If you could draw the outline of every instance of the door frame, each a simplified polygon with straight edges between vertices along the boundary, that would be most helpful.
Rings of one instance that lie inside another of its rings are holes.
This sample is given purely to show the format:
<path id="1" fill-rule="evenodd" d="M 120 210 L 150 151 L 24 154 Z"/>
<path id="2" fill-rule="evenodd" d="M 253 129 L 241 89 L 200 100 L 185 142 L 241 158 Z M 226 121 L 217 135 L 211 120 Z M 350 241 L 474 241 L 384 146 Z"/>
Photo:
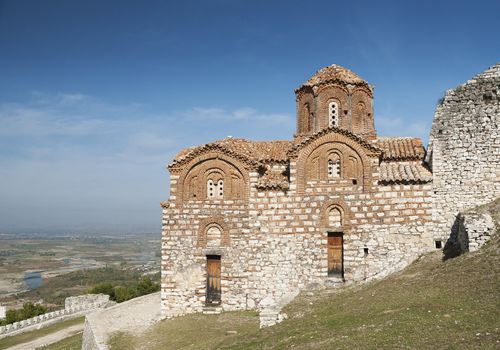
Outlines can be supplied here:
<path id="1" fill-rule="evenodd" d="M 344 254 L 344 232 L 340 230 L 327 230 L 327 236 L 326 234 L 327 244 L 327 270 L 328 278 L 336 278 L 340 277 L 344 282 L 345 265 Z M 341 271 L 340 275 L 334 274 L 336 275 L 330 275 L 329 271 L 328 270 L 328 266 L 330 262 L 329 259 L 329 251 L 328 253 L 329 247 L 328 238 L 331 237 L 337 237 L 340 236 L 341 240 Z"/>
<path id="2" fill-rule="evenodd" d="M 211 306 L 220 305 L 222 300 L 222 256 L 220 255 L 206 255 L 206 286 L 205 293 L 206 291 L 205 303 L 207 306 Z M 209 299 L 209 290 L 210 286 L 209 285 L 210 281 L 209 268 L 209 261 L 218 261 L 219 265 L 219 275 L 218 277 L 219 281 L 218 300 L 213 301 Z"/>

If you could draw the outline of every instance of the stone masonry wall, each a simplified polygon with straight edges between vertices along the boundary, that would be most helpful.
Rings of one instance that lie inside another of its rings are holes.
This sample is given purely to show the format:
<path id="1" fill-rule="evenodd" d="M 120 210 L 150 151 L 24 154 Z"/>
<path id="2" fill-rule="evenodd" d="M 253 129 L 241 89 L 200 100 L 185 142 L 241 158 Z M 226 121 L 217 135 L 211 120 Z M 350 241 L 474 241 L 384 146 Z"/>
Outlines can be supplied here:
<path id="1" fill-rule="evenodd" d="M 323 228 L 321 222 L 325 203 L 339 203 L 346 211 L 346 224 L 339 230 L 344 232 L 344 278 L 347 283 L 383 277 L 408 265 L 421 253 L 434 249 L 434 243 L 430 232 L 431 214 L 431 184 L 424 184 L 379 186 L 375 178 L 372 191 L 363 191 L 361 184 L 339 187 L 307 186 L 304 194 L 298 194 L 296 186 L 296 163 L 292 161 L 290 172 L 290 191 L 258 191 L 255 186 L 258 181 L 258 173 L 250 173 L 250 195 L 248 203 L 233 201 L 187 201 L 181 206 L 175 202 L 176 175 L 172 176 L 173 196 L 163 210 L 162 267 L 162 311 L 165 318 L 193 312 L 201 312 L 205 306 L 206 274 L 206 255 L 221 255 L 222 305 L 223 310 L 263 309 L 282 304 L 301 289 L 308 287 L 334 285 L 342 281 L 327 276 L 327 230 Z M 229 236 L 229 245 L 220 248 L 197 247 L 200 223 L 207 217 L 223 217 Z"/>
<path id="2" fill-rule="evenodd" d="M 500 196 L 500 63 L 454 89 L 447 91 L 441 104 L 437 107 L 429 141 L 428 160 L 432 167 L 433 175 L 433 195 L 432 199 L 434 211 L 433 219 L 436 225 L 434 231 L 435 238 L 445 240 L 450 236 L 451 230 L 457 218 L 458 213 L 489 202 Z"/>

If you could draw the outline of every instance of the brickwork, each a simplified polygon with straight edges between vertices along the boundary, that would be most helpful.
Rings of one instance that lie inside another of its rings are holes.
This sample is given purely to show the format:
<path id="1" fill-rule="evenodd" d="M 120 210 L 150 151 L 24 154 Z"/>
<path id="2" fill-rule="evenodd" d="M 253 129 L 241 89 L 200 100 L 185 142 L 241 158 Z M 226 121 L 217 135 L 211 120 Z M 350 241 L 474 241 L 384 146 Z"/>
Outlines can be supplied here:
<path id="1" fill-rule="evenodd" d="M 339 66 L 330 66 L 320 71 L 297 91 L 297 137 L 290 141 L 255 142 L 230 138 L 180 152 L 169 167 L 171 174 L 170 200 L 163 202 L 162 274 L 162 316 L 169 317 L 205 310 L 207 305 L 207 258 L 220 259 L 220 307 L 224 310 L 258 309 L 262 312 L 262 325 L 269 325 L 282 319 L 279 309 L 303 288 L 330 286 L 379 278 L 404 267 L 422 253 L 434 249 L 432 230 L 431 175 L 423 163 L 425 151 L 420 140 L 408 138 L 377 138 L 373 125 L 372 87 L 353 73 Z M 341 274 L 334 275 L 329 272 L 329 233 L 342 237 Z M 215 183 L 222 179 L 225 183 L 221 196 L 211 196 L 205 182 L 211 180 Z M 331 106 L 339 119 L 336 127 L 328 124 L 328 110 Z"/>
<path id="2" fill-rule="evenodd" d="M 170 199 L 163 203 L 161 303 L 164 318 L 205 310 L 211 306 L 228 310 L 255 309 L 261 311 L 261 326 L 268 326 L 286 317 L 279 312 L 301 289 L 334 286 L 380 278 L 405 267 L 421 254 L 436 248 L 435 240 L 445 239 L 458 210 L 490 201 L 499 194 L 499 157 L 498 108 L 499 94 L 498 65 L 460 88 L 449 92 L 436 113 L 427 160 L 433 166 L 434 175 L 424 160 L 426 152 L 420 139 L 413 138 L 377 137 L 374 127 L 373 88 L 353 72 L 333 64 L 319 71 L 297 90 L 297 133 L 293 140 L 260 142 L 229 138 L 179 152 L 169 167 L 171 174 Z M 488 238 L 479 231 L 490 226 L 475 219 L 468 225 L 468 232 L 473 232 L 473 244 L 481 244 Z M 223 179 L 223 189 L 217 187 L 219 195 L 210 195 L 211 187 L 206 187 L 209 180 L 215 183 Z"/>

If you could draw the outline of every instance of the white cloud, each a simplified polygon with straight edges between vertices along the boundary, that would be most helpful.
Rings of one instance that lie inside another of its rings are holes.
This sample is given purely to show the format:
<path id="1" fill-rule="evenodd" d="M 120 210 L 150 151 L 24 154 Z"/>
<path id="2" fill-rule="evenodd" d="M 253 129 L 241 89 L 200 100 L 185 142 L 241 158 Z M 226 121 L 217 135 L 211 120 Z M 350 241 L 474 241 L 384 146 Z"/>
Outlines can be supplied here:
<path id="1" fill-rule="evenodd" d="M 430 129 L 430 126 L 427 121 L 413 121 L 418 119 L 416 118 L 411 121 L 399 117 L 377 116 L 375 120 L 376 127 L 378 135 L 383 136 L 391 136 L 414 137 L 418 137 L 422 139 L 426 144 L 428 137 L 428 133 Z"/>
<path id="2" fill-rule="evenodd" d="M 185 117 L 192 119 L 231 121 L 240 121 L 264 123 L 266 125 L 282 125 L 287 126 L 294 125 L 294 117 L 288 114 L 270 113 L 263 113 L 251 107 L 244 107 L 233 110 L 228 110 L 221 108 L 209 108 L 195 107 L 183 113 Z"/>
<path id="3" fill-rule="evenodd" d="M 161 223 L 159 202 L 168 197 L 168 174 L 165 167 L 179 150 L 189 145 L 195 145 L 221 138 L 230 134 L 241 137 L 254 138 L 268 137 L 274 139 L 278 130 L 289 136 L 293 131 L 293 118 L 286 114 L 263 113 L 248 107 L 231 110 L 220 108 L 191 108 L 184 111 L 151 112 L 151 108 L 135 103 L 120 105 L 110 104 L 93 97 L 78 93 L 44 94 L 35 92 L 31 101 L 23 104 L 0 103 L 0 209 L 0 230 L 81 229 L 102 230 L 115 227 L 125 230 L 159 229 Z"/>

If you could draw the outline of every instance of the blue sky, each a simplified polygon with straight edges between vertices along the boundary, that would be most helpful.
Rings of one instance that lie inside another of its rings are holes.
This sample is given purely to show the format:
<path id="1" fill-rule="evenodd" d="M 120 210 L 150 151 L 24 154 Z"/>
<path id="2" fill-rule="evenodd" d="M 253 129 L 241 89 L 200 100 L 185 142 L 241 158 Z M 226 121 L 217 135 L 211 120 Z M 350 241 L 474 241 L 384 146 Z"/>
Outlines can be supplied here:
<path id="1" fill-rule="evenodd" d="M 223 138 L 229 135 L 259 140 L 291 138 L 295 125 L 295 106 L 293 90 L 322 67 L 335 63 L 351 69 L 375 86 L 375 119 L 379 136 L 418 136 L 426 141 L 436 103 L 445 90 L 456 86 L 500 60 L 498 33 L 500 1 L 269 1 L 218 0 L 204 1 L 0 0 L 0 232 L 131 232 L 160 231 L 160 204 L 168 195 L 168 174 L 164 167 L 181 148 Z"/>

